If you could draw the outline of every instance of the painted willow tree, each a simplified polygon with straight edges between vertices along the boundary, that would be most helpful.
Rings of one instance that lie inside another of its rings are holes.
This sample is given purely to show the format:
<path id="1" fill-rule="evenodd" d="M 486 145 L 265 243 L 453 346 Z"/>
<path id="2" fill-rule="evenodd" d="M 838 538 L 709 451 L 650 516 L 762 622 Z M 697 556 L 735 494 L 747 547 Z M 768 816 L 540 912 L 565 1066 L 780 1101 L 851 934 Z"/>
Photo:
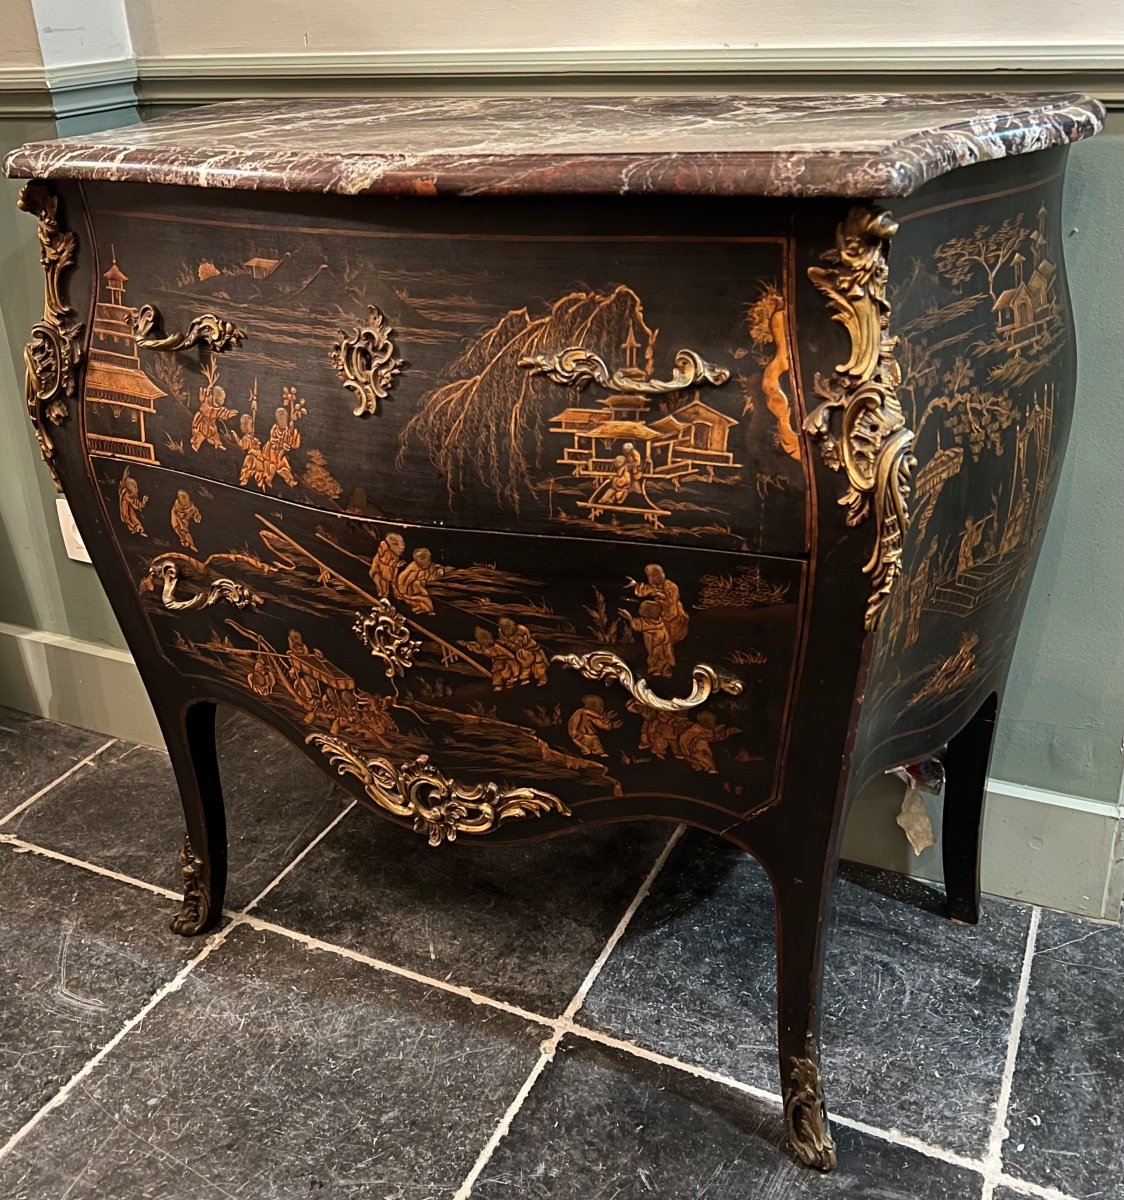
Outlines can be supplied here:
<path id="1" fill-rule="evenodd" d="M 419 443 L 445 479 L 451 505 L 471 482 L 490 490 L 498 504 L 518 512 L 523 495 L 536 489 L 532 470 L 541 466 L 544 425 L 573 398 L 543 375 L 536 375 L 519 364 L 524 356 L 556 353 L 571 346 L 581 346 L 603 357 L 613 367 L 624 366 L 622 347 L 631 342 L 636 344 L 636 366 L 646 375 L 651 374 L 657 332 L 646 324 L 641 300 L 628 286 L 620 285 L 607 292 L 575 291 L 554 301 L 546 314 L 533 318 L 526 308 L 510 311 L 473 341 L 446 369 L 446 381 L 420 397 L 419 409 L 402 430 L 398 461 L 400 467 L 413 441 Z"/>

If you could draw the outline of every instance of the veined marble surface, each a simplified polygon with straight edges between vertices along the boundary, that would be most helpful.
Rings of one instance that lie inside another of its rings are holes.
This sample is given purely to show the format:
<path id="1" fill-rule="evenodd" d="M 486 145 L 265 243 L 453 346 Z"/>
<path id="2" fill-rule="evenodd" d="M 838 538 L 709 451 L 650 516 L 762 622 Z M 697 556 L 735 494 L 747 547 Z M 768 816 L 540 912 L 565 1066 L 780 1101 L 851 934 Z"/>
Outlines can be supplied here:
<path id="1" fill-rule="evenodd" d="M 4 169 L 9 176 L 90 179 L 302 192 L 383 195 L 633 194 L 899 197 L 957 167 L 1072 142 L 1098 132 L 1105 116 L 1102 104 L 1079 93 L 1060 94 L 876 95 L 780 97 L 714 96 L 466 98 L 394 98 L 232 102 L 192 109 L 116 130 L 28 144 L 8 154 Z"/>

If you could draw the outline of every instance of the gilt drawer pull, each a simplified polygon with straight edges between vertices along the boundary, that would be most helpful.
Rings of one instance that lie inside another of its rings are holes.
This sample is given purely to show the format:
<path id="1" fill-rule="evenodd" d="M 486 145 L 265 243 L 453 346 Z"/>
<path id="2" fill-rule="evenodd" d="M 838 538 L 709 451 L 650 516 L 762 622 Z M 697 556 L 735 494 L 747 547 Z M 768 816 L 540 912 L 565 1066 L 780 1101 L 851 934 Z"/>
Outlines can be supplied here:
<path id="1" fill-rule="evenodd" d="M 415 831 L 426 836 L 431 847 L 456 839 L 458 832 L 477 835 L 491 832 L 502 822 L 513 818 L 538 817 L 553 811 L 565 817 L 573 814 L 559 798 L 533 788 L 505 788 L 495 783 L 467 785 L 448 778 L 422 754 L 412 762 L 397 765 L 383 757 L 364 757 L 336 736 L 315 733 L 305 740 L 326 754 L 340 775 L 351 775 L 361 783 L 368 797 L 383 809 L 399 817 L 412 817 Z"/>
<path id="2" fill-rule="evenodd" d="M 158 351 L 179 351 L 198 345 L 217 353 L 227 351 L 240 345 L 247 335 L 231 321 L 222 319 L 210 313 L 201 314 L 190 321 L 185 333 L 162 333 L 162 316 L 153 305 L 145 304 L 126 317 L 126 321 L 136 337 L 136 343 L 139 348 Z"/>
<path id="3" fill-rule="evenodd" d="M 582 346 L 571 346 L 555 354 L 531 355 L 520 358 L 519 365 L 534 374 L 544 374 L 553 381 L 566 386 L 583 386 L 591 380 L 614 392 L 653 395 L 673 393 L 705 383 L 720 386 L 730 379 L 730 370 L 705 361 L 696 351 L 681 348 L 675 355 L 675 370 L 668 381 L 646 378 L 632 370 L 610 371 L 608 365 L 596 354 Z"/>
<path id="4" fill-rule="evenodd" d="M 739 696 L 743 690 L 743 684 L 737 677 L 722 669 L 701 662 L 692 669 L 692 692 L 685 698 L 665 699 L 653 693 L 645 678 L 637 679 L 632 670 L 622 659 L 607 651 L 594 651 L 584 655 L 568 654 L 554 656 L 553 660 L 579 672 L 586 678 L 593 680 L 615 680 L 623 685 L 636 700 L 650 708 L 662 711 L 677 712 L 697 707 L 706 702 L 716 690 Z"/>
<path id="5" fill-rule="evenodd" d="M 226 602 L 239 609 L 255 608 L 264 603 L 263 599 L 242 583 L 226 578 L 215 579 L 202 591 L 186 599 L 176 599 L 175 594 L 180 577 L 179 568 L 173 560 L 161 560 L 153 563 L 148 571 L 153 582 L 162 582 L 161 602 L 165 608 L 171 611 L 191 611 L 210 607 L 221 602 Z"/>

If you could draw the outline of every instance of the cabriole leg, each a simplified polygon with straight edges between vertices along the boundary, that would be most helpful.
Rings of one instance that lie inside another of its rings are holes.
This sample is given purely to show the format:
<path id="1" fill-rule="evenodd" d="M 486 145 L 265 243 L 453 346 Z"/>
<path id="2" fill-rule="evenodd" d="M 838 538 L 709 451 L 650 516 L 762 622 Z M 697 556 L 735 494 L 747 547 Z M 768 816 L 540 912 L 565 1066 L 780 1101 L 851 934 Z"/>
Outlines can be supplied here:
<path id="1" fill-rule="evenodd" d="M 942 832 L 944 877 L 949 916 L 954 920 L 970 924 L 978 923 L 980 912 L 980 861 L 986 785 L 996 723 L 997 695 L 992 693 L 964 729 L 951 740 L 943 756 L 946 774 Z"/>
<path id="2" fill-rule="evenodd" d="M 207 931 L 216 923 L 222 910 L 226 883 L 227 855 L 225 818 L 215 741 L 215 704 L 199 700 L 187 707 L 158 713 L 184 809 L 186 832 L 181 857 L 184 900 L 169 924 L 173 931 L 184 936 L 193 936 Z"/>
<path id="3" fill-rule="evenodd" d="M 824 947 L 830 887 L 822 878 L 822 864 L 813 865 L 808 878 L 774 885 L 778 935 L 777 958 L 779 1045 L 785 1124 L 791 1147 L 801 1162 L 826 1172 L 836 1166 L 836 1152 L 830 1129 L 820 1073 L 819 1033 Z"/>

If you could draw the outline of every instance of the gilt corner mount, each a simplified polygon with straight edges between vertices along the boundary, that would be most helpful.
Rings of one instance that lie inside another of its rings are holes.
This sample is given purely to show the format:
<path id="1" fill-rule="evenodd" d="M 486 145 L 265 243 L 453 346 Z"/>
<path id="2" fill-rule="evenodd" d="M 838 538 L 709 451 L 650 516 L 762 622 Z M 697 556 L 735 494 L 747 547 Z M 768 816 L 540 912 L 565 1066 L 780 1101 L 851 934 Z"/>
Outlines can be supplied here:
<path id="1" fill-rule="evenodd" d="M 910 475 L 917 462 L 911 452 L 914 434 L 906 425 L 897 392 L 902 376 L 894 351 L 898 340 L 888 334 L 890 307 L 887 297 L 889 243 L 899 227 L 888 212 L 874 207 L 853 206 L 837 229 L 836 246 L 821 256 L 828 265 L 808 267 L 809 278 L 834 310 L 833 319 L 841 323 L 850 335 L 851 348 L 849 360 L 836 366 L 831 379 L 815 375 L 815 391 L 822 401 L 803 422 L 805 431 L 821 438 L 821 455 L 829 469 L 845 471 L 849 486 L 839 503 L 847 508 L 847 525 L 855 526 L 873 516 L 875 528 L 875 545 L 863 570 L 873 580 L 864 623 L 868 632 L 877 629 L 901 566 L 904 536 L 909 523 Z M 837 429 L 832 412 L 842 410 Z"/>
<path id="2" fill-rule="evenodd" d="M 58 427 L 68 416 L 68 402 L 74 398 L 77 384 L 77 370 L 82 354 L 83 323 L 78 320 L 74 309 L 62 300 L 61 281 L 62 273 L 76 261 L 78 242 L 76 234 L 64 228 L 58 210 L 58 196 L 47 183 L 31 179 L 21 189 L 18 201 L 19 208 L 37 217 L 40 260 L 45 273 L 43 317 L 33 326 L 24 350 L 26 404 L 43 459 L 50 471 L 57 490 L 62 490 L 54 462 L 55 447 L 46 423 Z"/>

